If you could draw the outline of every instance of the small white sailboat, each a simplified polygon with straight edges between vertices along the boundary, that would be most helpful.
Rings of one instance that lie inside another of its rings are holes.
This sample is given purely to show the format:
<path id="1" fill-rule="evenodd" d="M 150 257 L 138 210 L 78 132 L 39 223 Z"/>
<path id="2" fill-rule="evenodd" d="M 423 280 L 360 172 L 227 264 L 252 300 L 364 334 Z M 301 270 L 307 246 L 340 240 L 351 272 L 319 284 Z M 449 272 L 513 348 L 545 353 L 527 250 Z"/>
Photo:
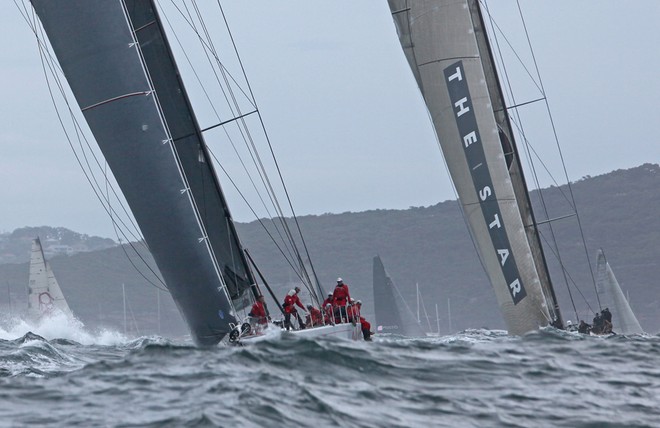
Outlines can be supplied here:
<path id="1" fill-rule="evenodd" d="M 597 288 L 601 302 L 601 306 L 609 309 L 612 315 L 613 332 L 626 335 L 635 334 L 643 334 L 644 332 L 621 288 L 606 258 L 603 250 L 599 248 L 597 263 Z"/>
<path id="2" fill-rule="evenodd" d="M 38 236 L 32 243 L 29 272 L 28 289 L 28 302 L 27 313 L 28 319 L 34 322 L 40 321 L 45 317 L 50 317 L 60 314 L 66 315 L 70 319 L 74 317 L 58 283 L 52 270 L 50 265 L 45 258 L 42 246 Z"/>

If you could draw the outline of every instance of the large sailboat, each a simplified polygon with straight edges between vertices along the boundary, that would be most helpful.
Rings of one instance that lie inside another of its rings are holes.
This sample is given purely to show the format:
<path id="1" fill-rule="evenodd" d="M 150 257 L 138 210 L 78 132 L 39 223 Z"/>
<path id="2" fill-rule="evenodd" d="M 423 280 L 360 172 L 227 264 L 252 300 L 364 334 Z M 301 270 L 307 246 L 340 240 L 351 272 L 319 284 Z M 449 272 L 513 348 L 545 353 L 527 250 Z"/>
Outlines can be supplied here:
<path id="1" fill-rule="evenodd" d="M 386 271 L 380 256 L 373 257 L 373 286 L 376 329 L 377 333 L 390 333 L 414 337 L 423 336 L 424 332 L 419 321 L 415 317 L 403 296 L 398 289 Z"/>
<path id="2" fill-rule="evenodd" d="M 599 249 L 597 259 L 597 287 L 599 294 L 601 305 L 609 309 L 616 323 L 613 331 L 617 333 L 626 335 L 635 334 L 643 334 L 644 332 L 629 303 L 622 291 L 620 286 L 602 249 Z"/>
<path id="3" fill-rule="evenodd" d="M 129 206 L 167 287 L 189 327 L 195 342 L 201 345 L 215 345 L 231 332 L 245 333 L 247 312 L 257 296 L 262 294 L 235 228 L 226 199 L 216 173 L 215 160 L 205 140 L 208 131 L 233 126 L 240 127 L 241 135 L 251 137 L 251 131 L 243 127 L 248 115 L 258 116 L 257 109 L 245 113 L 231 109 L 234 116 L 202 129 L 199 124 L 167 36 L 159 4 L 154 0 L 82 0 L 62 2 L 31 0 L 63 73 L 86 121 Z M 199 39 L 209 62 L 217 60 L 217 48 L 204 38 L 209 27 L 193 24 L 193 19 L 202 19 L 203 13 L 187 16 L 183 11 L 192 9 L 178 8 L 185 22 L 195 30 L 194 40 Z M 360 325 L 343 324 L 319 327 L 318 334 L 361 338 Z M 232 82 L 224 66 L 220 64 L 214 71 L 218 81 Z M 313 300 L 319 303 L 324 293 L 311 283 L 307 288 Z M 232 93 L 227 102 L 235 101 L 236 93 Z M 224 13 L 215 19 L 222 23 Z M 304 259 L 299 254 L 293 263 Z M 239 94 L 252 94 L 249 89 Z M 288 229 L 283 233 L 293 235 Z"/>
<path id="4" fill-rule="evenodd" d="M 27 316 L 30 321 L 35 322 L 41 321 L 45 317 L 56 316 L 63 313 L 67 318 L 72 319 L 73 315 L 51 268 L 45 257 L 40 239 L 37 237 L 32 242 L 29 270 L 29 276 L 27 288 L 28 292 L 28 297 Z"/>
<path id="5" fill-rule="evenodd" d="M 478 254 L 492 286 L 510 334 L 519 335 L 548 325 L 563 326 L 562 317 L 550 277 L 512 129 L 478 0 L 388 0 L 398 35 L 406 58 L 422 93 Z"/>

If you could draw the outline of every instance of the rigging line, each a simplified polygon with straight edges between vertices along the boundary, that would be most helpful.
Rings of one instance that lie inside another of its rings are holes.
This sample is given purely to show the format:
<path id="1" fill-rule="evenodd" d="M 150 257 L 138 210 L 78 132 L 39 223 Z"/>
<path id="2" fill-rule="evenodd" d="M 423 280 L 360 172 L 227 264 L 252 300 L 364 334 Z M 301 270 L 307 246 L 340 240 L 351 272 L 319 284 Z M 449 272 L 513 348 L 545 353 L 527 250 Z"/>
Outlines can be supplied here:
<path id="1" fill-rule="evenodd" d="M 490 13 L 487 4 L 484 2 L 487 0 L 478 0 L 484 7 L 489 17 L 489 21 L 493 29 L 497 29 L 497 32 L 501 35 L 512 52 L 518 60 L 518 61 L 539 91 L 545 96 L 545 94 L 538 82 L 535 79 L 531 72 L 527 67 L 525 63 L 522 59 L 518 54 L 516 50 L 506 36 L 503 30 L 497 24 Z"/>
<path id="2" fill-rule="evenodd" d="M 164 10 L 160 7 L 161 11 L 174 37 L 197 81 L 207 101 L 218 120 L 222 120 L 210 96 L 202 82 L 202 81 L 187 52 L 172 24 Z M 188 20 L 183 13 L 174 2 L 174 0 L 170 0 L 181 16 L 193 30 L 201 44 L 204 52 L 210 65 L 218 85 L 222 92 L 232 115 L 235 115 L 224 88 L 220 83 L 216 70 L 207 53 L 208 46 L 207 46 L 192 22 L 192 18 Z M 216 62 L 220 68 L 224 67 L 218 58 Z"/>
<path id="3" fill-rule="evenodd" d="M 310 261 L 310 267 L 314 272 L 314 269 L 304 237 L 302 234 L 299 223 L 291 202 L 278 162 L 274 155 L 273 149 L 260 112 L 259 111 L 258 117 L 271 153 L 272 158 L 274 162 L 288 202 L 302 242 L 303 246 L 305 249 L 307 256 Z M 238 53 L 236 45 L 223 9 L 219 1 L 217 2 L 222 15 L 231 41 L 243 74 L 246 81 L 249 92 L 253 101 L 255 100 L 254 94 L 248 79 L 241 59 Z M 282 223 L 286 225 L 286 221 Z M 279 208 L 279 203 L 276 204 Z M 296 248 L 294 243 L 294 248 Z"/>
<path id="4" fill-rule="evenodd" d="M 516 109 L 520 107 L 538 102 L 542 101 L 546 98 L 545 97 L 541 97 L 536 99 L 524 102 L 519 104 L 508 106 L 504 106 L 507 111 L 510 110 Z M 493 111 L 497 112 L 501 112 L 503 110 L 499 109 Z"/>
<path id="5" fill-rule="evenodd" d="M 562 189 L 562 185 L 560 185 L 551 172 L 548 167 L 534 147 L 524 134 L 520 127 L 520 124 L 517 122 L 515 117 L 512 117 L 511 123 L 515 125 L 516 129 L 518 130 L 524 141 L 527 146 L 535 156 L 537 163 L 540 163 L 545 171 L 551 179 L 554 184 L 559 192 L 572 209 L 575 210 L 575 207 L 571 201 L 566 195 L 566 194 Z"/>
<path id="6" fill-rule="evenodd" d="M 525 150 L 534 181 L 538 190 L 539 199 L 542 207 L 545 214 L 546 218 L 550 218 L 549 211 L 539 182 L 538 175 L 536 171 L 536 167 L 531 156 L 530 149 L 527 144 L 524 144 Z M 493 31 L 493 37 L 500 57 L 500 61 L 507 85 L 507 88 L 514 105 L 516 104 L 512 86 L 510 80 L 508 72 L 501 49 L 497 32 Z M 517 108 L 512 111 L 518 119 L 521 132 L 523 136 L 523 142 L 527 142 L 520 114 L 520 112 Z M 558 245 L 554 231 L 553 224 L 548 225 L 555 246 L 557 247 L 557 256 L 561 257 L 558 249 Z M 486 4 L 486 11 L 488 14 L 491 28 L 495 28 L 494 19 L 488 10 Z M 564 278 L 568 289 L 568 283 L 566 277 L 564 270 Z M 530 210 L 532 210 L 531 198 L 529 198 Z M 558 303 L 556 297 L 553 299 L 556 306 Z M 548 273 L 548 278 L 551 284 L 552 280 Z M 559 258 L 559 263 L 562 264 L 561 258 Z M 549 290 L 552 294 L 552 285 Z M 545 93 L 541 91 L 544 97 Z M 547 261 L 546 263 L 546 271 L 547 269 Z"/>
<path id="7" fill-rule="evenodd" d="M 287 242 L 282 235 L 282 232 L 278 226 L 278 223 L 274 221 L 273 217 L 265 203 L 260 192 L 257 190 L 256 185 L 252 179 L 252 178 L 248 173 L 248 178 L 252 184 L 256 192 L 272 223 L 284 245 L 286 245 L 289 252 L 292 250 L 288 248 Z M 213 151 L 207 146 L 209 152 L 218 165 L 223 171 L 230 180 L 235 189 L 238 191 L 238 187 L 235 182 L 233 182 L 228 172 L 224 168 L 218 159 Z M 257 214 L 251 205 L 242 194 L 243 199 L 246 204 L 250 209 L 254 215 L 256 220 L 261 220 Z M 244 167 L 244 169 L 247 173 L 247 169 L 244 164 L 242 159 L 234 147 L 235 152 L 239 160 Z M 293 253 L 289 255 L 293 258 Z"/>
<path id="8" fill-rule="evenodd" d="M 287 262 L 292 268 L 296 274 L 298 273 L 292 263 L 288 258 L 270 232 L 266 226 L 261 219 L 259 219 L 256 213 L 236 184 L 229 175 L 222 165 L 219 165 L 221 170 L 224 172 L 230 182 L 252 212 L 257 218 L 257 220 L 261 225 L 269 236 L 274 244 L 276 246 Z M 302 280 L 302 278 L 298 277 Z"/>
<path id="9" fill-rule="evenodd" d="M 92 182 L 92 181 L 87 171 L 83 166 L 81 159 L 74 147 L 68 132 L 56 104 L 50 80 L 46 71 L 46 64 L 49 64 L 48 58 L 51 58 L 47 55 L 40 48 L 42 63 L 42 67 L 51 99 L 57 116 L 63 131 L 69 144 L 73 151 L 75 157 L 80 165 L 83 172 L 93 191 L 108 215 L 113 218 L 108 207 L 103 202 L 103 198 L 99 195 L 100 187 L 96 181 Z M 72 110 L 65 96 L 61 85 L 61 81 L 57 78 L 50 64 L 49 68 L 55 81 L 59 87 L 65 103 L 68 107 L 70 116 L 73 118 L 75 124 L 77 124 Z M 139 274 L 149 283 L 155 287 L 161 289 L 157 285 L 152 283 L 148 278 L 146 278 L 133 262 L 127 254 L 129 260 Z M 78 140 L 80 141 L 79 127 L 75 125 L 76 135 L 78 135 Z M 143 262 L 154 274 L 158 278 L 155 272 L 153 272 L 144 259 L 140 256 Z M 113 226 L 118 226 L 113 220 Z M 138 254 L 137 249 L 133 248 L 137 255 Z M 122 231 L 122 235 L 127 238 L 125 234 Z M 39 44 L 40 47 L 44 45 Z"/>
<path id="10" fill-rule="evenodd" d="M 566 271 L 569 279 L 570 279 L 570 283 L 578 292 L 589 310 L 595 313 L 589 302 L 589 301 L 578 286 L 574 279 L 571 276 L 564 265 L 560 264 L 560 269 Z M 573 306 L 576 316 L 579 320 L 579 316 L 572 296 L 569 289 L 569 295 L 571 295 L 571 302 Z M 542 232 L 540 235 L 545 242 L 548 242 Z M 550 247 L 551 252 L 555 250 Z"/>
<path id="11" fill-rule="evenodd" d="M 195 27 L 193 23 L 192 16 L 188 10 L 191 19 L 184 18 L 193 29 L 198 36 L 200 43 L 210 49 L 216 59 L 219 68 L 224 77 L 225 82 L 232 97 L 236 108 L 240 115 L 240 108 L 235 97 L 233 96 L 233 92 L 227 78 L 226 68 L 222 64 L 219 59 L 216 52 L 211 39 L 206 30 L 205 33 L 208 39 L 208 45 L 204 45 L 204 42 Z M 244 128 L 238 127 L 239 132 L 243 135 L 244 139 L 247 143 L 248 139 L 252 142 L 254 152 L 248 150 L 251 156 L 252 160 L 258 171 L 261 179 L 264 186 L 268 187 L 266 183 L 267 179 L 265 173 L 265 169 L 260 161 L 261 168 L 260 170 L 256 159 L 255 158 L 255 153 L 259 153 L 258 152 L 250 135 L 249 136 L 249 131 L 244 121 L 242 121 Z M 241 157 L 233 143 L 233 141 L 225 129 L 225 133 L 232 145 L 232 146 L 244 169 L 248 174 L 252 183 L 253 187 L 261 200 L 264 207 L 269 214 L 270 218 L 274 217 L 270 214 L 265 202 L 261 196 L 261 193 L 256 186 L 249 173 L 246 166 L 242 160 Z M 225 99 L 229 102 L 227 95 L 224 91 L 224 87 L 220 83 L 217 74 L 215 74 L 215 68 L 212 67 L 213 71 L 216 76 L 216 80 L 220 86 L 222 90 L 225 95 Z M 205 30 L 204 22 L 197 8 L 199 22 Z M 271 195 L 269 193 L 269 198 L 274 206 L 275 204 L 273 198 L 274 192 L 273 190 Z M 234 115 L 234 110 L 230 104 L 227 104 Z M 279 213 L 280 217 L 284 217 L 283 213 L 280 209 Z M 247 139 L 243 132 L 248 132 Z M 177 10 L 182 14 L 182 13 L 177 6 Z M 214 107 L 213 108 L 217 116 L 217 112 Z M 205 53 L 207 52 L 207 49 L 204 49 Z M 194 71 L 194 67 L 190 64 L 193 69 Z M 289 235 L 290 241 L 292 239 Z M 199 83 L 201 84 L 201 80 Z M 211 103 L 212 106 L 214 105 Z M 175 35 L 176 38 L 176 32 Z M 208 54 L 207 57 L 208 60 Z M 247 96 L 247 95 L 243 92 Z"/>
<path id="12" fill-rule="evenodd" d="M 206 44 L 210 42 L 210 38 L 206 41 L 201 37 L 194 24 L 192 19 L 192 15 L 186 6 L 186 11 L 188 14 L 188 18 L 181 10 L 177 4 L 176 6 L 175 0 L 170 0 L 170 2 L 179 13 L 183 20 L 184 20 L 197 36 L 205 51 L 211 52 L 217 63 L 220 68 L 224 69 L 234 83 L 250 103 L 253 101 L 250 99 L 248 94 L 244 92 L 239 84 L 230 72 L 224 66 L 220 60 L 216 50 L 212 45 L 212 43 Z M 173 28 L 168 19 L 168 25 L 173 29 Z M 174 35 L 176 34 L 173 30 Z M 182 46 L 180 43 L 179 41 L 179 45 Z M 161 11 L 163 11 L 161 6 Z M 257 107 L 253 105 L 253 107 Z"/>
<path id="13" fill-rule="evenodd" d="M 573 201 L 573 206 L 576 207 L 574 195 L 564 160 L 564 159 L 554 121 L 547 98 L 545 100 L 546 109 L 548 114 L 556 144 L 559 154 L 570 194 Z M 601 304 L 596 285 L 596 281 L 590 260 L 586 241 L 579 214 L 576 208 L 576 218 L 580 232 L 585 252 L 585 256 L 589 270 L 599 306 L 601 308 Z M 519 11 L 530 51 L 537 74 L 539 77 L 539 83 L 541 87 L 541 90 L 545 97 L 544 87 L 534 52 L 531 45 L 531 42 L 522 11 L 519 0 L 517 0 L 518 9 Z"/>
<path id="14" fill-rule="evenodd" d="M 266 228 L 254 209 L 239 189 L 238 185 L 235 183 L 229 174 L 224 168 L 215 155 L 215 154 L 209 147 L 209 152 L 218 165 L 222 170 L 228 178 L 245 203 L 254 215 L 255 219 L 261 223 Z M 289 253 L 289 255 L 293 260 L 294 256 L 291 252 L 292 251 L 287 244 L 287 242 L 282 235 L 282 232 L 272 217 L 269 217 L 282 242 L 285 246 Z M 258 191 L 257 193 L 261 200 L 264 207 L 270 216 L 271 215 L 263 200 Z M 276 240 L 269 234 L 274 243 L 277 245 Z M 249 178 L 252 182 L 254 188 L 254 183 L 250 176 Z M 242 161 L 242 160 L 239 155 L 239 160 Z M 287 257 L 283 254 L 285 258 Z"/>

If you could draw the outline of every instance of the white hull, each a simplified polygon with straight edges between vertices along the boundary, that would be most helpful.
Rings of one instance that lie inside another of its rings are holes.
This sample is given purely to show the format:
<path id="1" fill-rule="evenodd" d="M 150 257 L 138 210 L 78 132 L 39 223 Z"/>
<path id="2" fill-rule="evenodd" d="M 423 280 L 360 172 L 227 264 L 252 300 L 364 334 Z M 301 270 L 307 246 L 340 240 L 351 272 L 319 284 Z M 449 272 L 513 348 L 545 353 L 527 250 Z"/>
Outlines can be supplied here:
<path id="1" fill-rule="evenodd" d="M 321 326 L 302 330 L 286 330 L 274 325 L 270 324 L 269 327 L 259 334 L 253 335 L 249 335 L 241 337 L 238 342 L 243 343 L 250 343 L 288 335 L 305 338 L 334 337 L 350 340 L 362 341 L 363 337 L 360 324 L 353 325 L 351 324 L 342 324 Z"/>

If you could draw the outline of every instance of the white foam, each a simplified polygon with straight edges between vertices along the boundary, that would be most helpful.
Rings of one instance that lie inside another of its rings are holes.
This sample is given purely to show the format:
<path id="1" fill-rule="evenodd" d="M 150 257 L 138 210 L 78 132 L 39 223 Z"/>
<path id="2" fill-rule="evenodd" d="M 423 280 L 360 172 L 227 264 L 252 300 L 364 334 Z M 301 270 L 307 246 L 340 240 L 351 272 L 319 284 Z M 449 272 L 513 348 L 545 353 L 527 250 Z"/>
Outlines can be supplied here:
<path id="1" fill-rule="evenodd" d="M 33 323 L 19 317 L 15 317 L 5 320 L 0 327 L 0 339 L 9 340 L 13 340 L 21 337 L 30 332 L 39 335 L 47 340 L 58 339 L 64 339 L 71 340 L 86 345 L 98 344 L 99 345 L 114 345 L 128 342 L 130 340 L 117 331 L 107 329 L 103 329 L 93 333 L 86 330 L 82 322 L 75 318 L 71 318 L 62 313 L 55 313 L 47 317 L 43 317 L 37 322 Z"/>

